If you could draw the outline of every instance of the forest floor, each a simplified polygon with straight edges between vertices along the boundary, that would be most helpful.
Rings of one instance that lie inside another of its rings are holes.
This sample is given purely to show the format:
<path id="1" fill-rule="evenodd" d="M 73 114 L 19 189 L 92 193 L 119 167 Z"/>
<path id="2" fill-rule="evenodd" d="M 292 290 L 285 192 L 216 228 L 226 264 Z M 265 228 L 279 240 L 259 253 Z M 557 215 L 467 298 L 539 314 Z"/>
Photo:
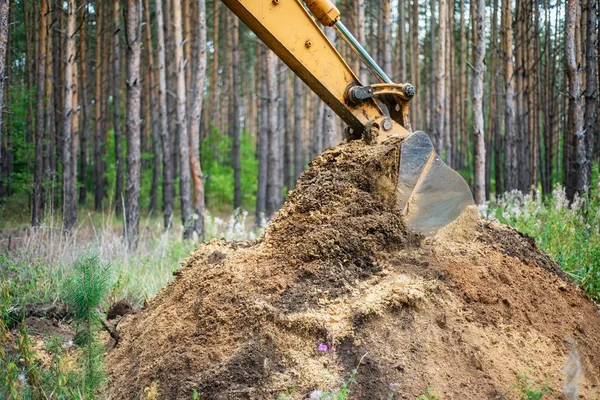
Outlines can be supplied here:
<path id="1" fill-rule="evenodd" d="M 109 376 L 108 393 L 113 398 L 263 398 L 300 399 L 310 395 L 333 399 L 356 398 L 436 399 L 473 398 L 513 399 L 568 398 L 568 390 L 577 390 L 583 399 L 593 399 L 600 390 L 600 313 L 588 296 L 599 299 L 600 247 L 598 203 L 567 205 L 559 187 L 549 203 L 533 196 L 508 195 L 500 206 L 481 211 L 489 220 L 481 222 L 472 212 L 435 238 L 425 239 L 408 232 L 373 182 L 381 169 L 370 154 L 351 146 L 326 152 L 313 163 L 261 239 L 243 213 L 227 218 L 207 218 L 208 238 L 225 238 L 201 245 L 181 239 L 181 227 L 165 234 L 160 219 L 142 220 L 140 247 L 133 253 L 125 248 L 120 221 L 111 214 L 80 214 L 80 224 L 73 237 L 63 237 L 58 218 L 48 218 L 42 228 L 34 232 L 14 222 L 0 231 L 0 272 L 4 302 L 3 315 L 25 317 L 24 324 L 12 323 L 8 335 L 0 336 L 26 377 L 26 354 L 34 358 L 40 369 L 54 370 L 53 380 L 59 385 L 62 368 L 78 369 L 72 311 L 64 307 L 65 284 L 78 260 L 93 253 L 110 266 L 110 288 L 101 308 L 104 313 L 122 298 L 129 301 L 134 314 L 108 322 L 121 334 L 118 347 L 105 331 L 99 337 L 108 350 L 105 366 Z M 562 267 L 537 248 L 535 240 L 501 224 L 496 218 L 530 234 Z M 14 383 L 22 389 L 32 382 L 17 374 Z M 53 343 L 62 342 L 59 369 Z M 357 161 L 371 169 L 369 174 L 358 174 Z M 22 349 L 23 337 L 28 337 L 32 348 Z M 9 389 L 0 385 L 0 395 Z M 571 281 L 581 284 L 587 294 Z"/>

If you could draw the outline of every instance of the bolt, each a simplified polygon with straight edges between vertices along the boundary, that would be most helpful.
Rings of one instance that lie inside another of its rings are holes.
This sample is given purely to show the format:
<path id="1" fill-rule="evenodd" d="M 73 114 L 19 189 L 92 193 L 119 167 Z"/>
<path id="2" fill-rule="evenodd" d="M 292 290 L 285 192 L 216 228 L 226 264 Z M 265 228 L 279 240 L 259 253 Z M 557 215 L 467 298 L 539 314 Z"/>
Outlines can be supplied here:
<path id="1" fill-rule="evenodd" d="M 411 98 L 415 96 L 416 90 L 414 86 L 410 84 L 406 84 L 404 88 L 404 94 L 409 98 Z"/>
<path id="2" fill-rule="evenodd" d="M 308 39 L 305 43 L 305 47 L 308 48 L 310 48 L 312 46 L 312 42 L 309 40 Z"/>
<path id="3" fill-rule="evenodd" d="M 272 2 L 275 6 L 276 5 L 279 3 L 279 0 L 272 0 Z"/>
<path id="4" fill-rule="evenodd" d="M 393 125 L 392 126 L 392 122 L 388 119 L 386 118 L 383 122 L 383 129 L 387 131 L 391 130 Z"/>
<path id="5" fill-rule="evenodd" d="M 394 106 L 396 112 L 399 112 L 401 108 L 399 104 L 396 104 L 395 107 Z"/>

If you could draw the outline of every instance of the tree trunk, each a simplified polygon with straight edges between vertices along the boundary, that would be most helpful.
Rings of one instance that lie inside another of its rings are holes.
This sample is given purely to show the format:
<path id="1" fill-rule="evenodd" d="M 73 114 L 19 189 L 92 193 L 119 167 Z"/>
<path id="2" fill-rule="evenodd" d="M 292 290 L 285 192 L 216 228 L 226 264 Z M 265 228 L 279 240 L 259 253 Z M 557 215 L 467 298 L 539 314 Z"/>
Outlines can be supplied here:
<path id="1" fill-rule="evenodd" d="M 120 22 L 121 15 L 120 6 L 120 0 L 114 0 L 113 19 L 114 23 L 112 39 L 113 41 L 113 78 L 112 82 L 113 96 L 113 128 L 115 147 L 116 186 L 115 195 L 115 212 L 117 216 L 121 216 L 123 211 L 123 161 L 122 142 L 121 125 L 120 102 L 120 85 L 121 81 L 120 70 L 121 63 L 120 56 L 120 37 L 121 33 Z"/>
<path id="2" fill-rule="evenodd" d="M 390 0 L 382 0 L 382 8 L 380 11 L 382 14 L 382 19 L 383 25 L 382 30 L 383 36 L 379 39 L 381 39 L 383 47 L 383 70 L 388 76 L 392 76 L 392 46 L 391 23 L 391 7 Z"/>
<path id="3" fill-rule="evenodd" d="M 218 59 L 219 25 L 219 12 L 220 0 L 214 0 L 213 5 L 213 44 L 214 48 L 212 66 L 210 89 L 210 120 L 212 125 L 216 128 L 218 127 L 218 118 L 217 114 L 219 110 L 218 83 L 219 79 L 218 72 L 219 63 Z"/>
<path id="4" fill-rule="evenodd" d="M 94 202 L 96 211 L 100 211 L 102 207 L 102 203 L 104 195 L 104 184 L 102 152 L 103 135 L 102 128 L 102 106 L 101 102 L 102 76 L 102 38 L 101 31 L 104 22 L 102 8 L 97 0 L 95 6 L 96 19 L 95 57 L 95 82 L 94 105 L 95 136 L 94 139 L 94 173 L 95 195 Z"/>
<path id="5" fill-rule="evenodd" d="M 126 14 L 127 56 L 127 114 L 126 118 L 127 166 L 125 209 L 125 236 L 130 249 L 136 249 L 138 244 L 140 211 L 139 203 L 141 158 L 140 139 L 141 122 L 140 117 L 141 93 L 140 65 L 141 61 L 141 19 L 142 7 L 141 0 L 128 0 Z"/>
<path id="6" fill-rule="evenodd" d="M 586 138 L 585 148 L 587 149 L 586 162 L 581 173 L 586 175 L 588 187 L 592 185 L 591 177 L 594 154 L 594 141 L 595 137 L 598 133 L 596 124 L 598 101 L 598 85 L 597 81 L 598 65 L 598 58 L 596 42 L 598 41 L 598 32 L 596 29 L 597 24 L 598 0 L 588 0 L 587 17 L 586 48 L 586 79 L 585 102 L 584 127 Z"/>
<path id="7" fill-rule="evenodd" d="M 239 20 L 234 15 L 231 33 L 232 34 L 231 51 L 231 63 L 233 79 L 232 86 L 233 97 L 232 102 L 232 113 L 233 117 L 231 122 L 232 156 L 232 163 L 234 179 L 234 210 L 241 208 L 242 204 L 241 179 L 241 149 L 240 98 L 241 83 L 240 78 L 240 67 Z"/>
<path id="8" fill-rule="evenodd" d="M 160 180 L 162 161 L 160 130 L 160 120 L 157 96 L 157 76 L 154 64 L 154 60 L 152 38 L 152 27 L 150 15 L 150 7 L 149 0 L 144 0 L 144 8 L 146 24 L 145 27 L 145 45 L 149 84 L 150 100 L 152 138 L 153 144 L 152 148 L 153 152 L 153 171 L 152 180 L 151 197 L 150 214 L 154 214 L 158 207 L 158 188 Z"/>
<path id="9" fill-rule="evenodd" d="M 55 105 L 56 96 L 54 94 L 55 82 L 57 78 L 55 74 L 53 55 L 53 41 L 51 35 L 53 15 L 49 12 L 46 17 L 46 26 L 48 27 L 46 45 L 45 80 L 45 91 L 44 104 L 45 114 L 44 119 L 43 156 L 43 182 L 42 191 L 43 195 L 42 202 L 44 209 L 53 209 L 52 204 L 54 198 L 53 194 L 54 186 L 54 173 L 56 165 L 55 159 L 56 153 L 54 149 L 54 144 L 57 133 L 55 132 L 56 126 L 55 122 L 56 118 L 56 109 L 61 108 Z"/>
<path id="10" fill-rule="evenodd" d="M 304 159 L 303 136 L 304 111 L 303 106 L 303 83 L 299 77 L 295 74 L 294 79 L 294 183 L 298 179 L 304 168 L 305 163 Z"/>
<path id="11" fill-rule="evenodd" d="M 268 109 L 267 98 L 268 94 L 267 87 L 267 59 L 266 54 L 267 50 L 263 44 L 259 42 L 257 51 L 258 55 L 257 64 L 259 67 L 260 75 L 259 79 L 260 85 L 259 97 L 258 126 L 257 154 L 258 164 L 258 174 L 255 221 L 258 225 L 267 215 L 267 183 L 269 171 L 268 166 L 268 145 L 269 141 L 268 134 Z"/>
<path id="12" fill-rule="evenodd" d="M 574 170 L 574 180 L 569 180 L 566 188 L 567 196 L 572 201 L 576 193 L 582 194 L 590 185 L 589 177 L 586 172 L 588 162 L 587 158 L 586 141 L 586 132 L 584 131 L 583 108 L 583 104 L 581 94 L 581 79 L 576 56 L 576 43 L 578 32 L 576 30 L 576 16 L 577 0 L 567 0 L 565 13 L 565 53 L 566 71 L 568 79 L 569 111 L 568 109 L 569 125 L 568 130 L 573 139 L 574 159 L 569 161 L 574 162 L 572 166 Z"/>
<path id="13" fill-rule="evenodd" d="M 408 74 L 406 60 L 406 8 L 407 6 L 403 0 L 398 0 L 397 4 L 398 12 L 398 28 L 396 50 L 397 55 L 396 60 L 397 64 L 396 69 L 397 72 L 395 81 L 408 82 Z"/>
<path id="14" fill-rule="evenodd" d="M 486 162 L 485 135 L 483 112 L 483 101 L 485 66 L 485 51 L 486 45 L 484 33 L 485 5 L 485 0 L 478 0 L 470 6 L 476 7 L 474 25 L 474 35 L 477 39 L 473 50 L 475 55 L 475 60 L 473 76 L 473 126 L 474 153 L 475 165 L 474 169 L 475 173 L 475 199 L 476 204 L 484 204 L 486 199 L 485 192 L 485 166 Z"/>
<path id="15" fill-rule="evenodd" d="M 459 21 L 459 80 L 459 101 L 460 99 L 459 113 L 460 119 L 458 123 L 460 127 L 460 142 L 459 159 L 455 164 L 461 169 L 466 167 L 467 152 L 468 144 L 467 138 L 469 129 L 468 128 L 468 77 L 466 68 L 467 66 L 467 36 L 465 24 L 465 0 L 460 0 L 459 7 L 460 18 Z"/>
<path id="16" fill-rule="evenodd" d="M 365 21 L 365 0 L 357 0 L 357 39 L 359 43 L 366 47 Z M 359 73 L 359 80 L 362 85 L 367 85 L 367 67 L 360 61 L 360 71 L 356 71 Z"/>
<path id="17" fill-rule="evenodd" d="M 39 49 L 37 60 L 37 82 L 36 111 L 35 148 L 35 159 L 34 174 L 33 197 L 31 225 L 37 228 L 41 223 L 42 201 L 42 183 L 43 161 L 43 148 L 42 143 L 44 135 L 44 102 L 45 80 L 46 49 L 47 31 L 46 21 L 48 10 L 48 5 L 47 0 L 41 0 L 40 7 Z"/>
<path id="18" fill-rule="evenodd" d="M 447 13 L 447 0 L 438 0 L 439 7 L 438 14 L 439 19 L 436 42 L 435 83 L 434 125 L 434 130 L 433 135 L 436 152 L 443 157 L 443 150 L 447 134 L 444 130 L 445 121 L 444 120 L 446 93 L 446 73 L 445 68 L 446 46 L 446 33 L 447 29 L 446 25 Z"/>
<path id="19" fill-rule="evenodd" d="M 505 91 L 505 171 L 504 175 L 505 179 L 505 185 L 504 190 L 509 191 L 518 188 L 519 179 L 518 172 L 516 138 L 516 131 L 515 110 L 516 106 L 513 82 L 514 69 L 513 62 L 512 14 L 512 6 L 510 0 L 502 0 L 502 44 L 504 63 Z"/>
<path id="20" fill-rule="evenodd" d="M 8 38 L 9 28 L 8 24 L 9 16 L 9 0 L 0 1 L 0 146 L 2 142 L 3 114 L 4 106 L 4 102 L 5 80 L 6 80 L 5 71 Z M 3 166 L 2 152 L 0 149 L 0 166 Z M 0 181 L 2 178 L 0 175 Z"/>
<path id="21" fill-rule="evenodd" d="M 419 50 L 419 0 L 413 0 L 412 9 L 412 18 L 410 18 L 411 42 L 411 77 L 412 83 L 417 90 L 420 90 L 420 71 Z M 423 96 L 422 94 L 416 96 L 411 102 L 411 126 L 415 127 L 418 129 L 423 129 L 422 111 L 420 105 L 420 101 Z"/>
<path id="22" fill-rule="evenodd" d="M 181 9 L 181 0 L 173 0 L 173 16 L 175 48 L 176 88 L 177 103 L 176 106 L 177 128 L 177 140 L 179 149 L 180 187 L 180 194 L 182 221 L 184 228 L 183 238 L 187 239 L 191 238 L 193 230 L 191 194 L 191 185 L 189 147 L 187 125 L 186 100 L 185 63 L 183 56 L 182 18 Z"/>
<path id="23" fill-rule="evenodd" d="M 281 163 L 279 146 L 280 140 L 280 132 L 278 132 L 277 109 L 278 90 L 276 69 L 277 65 L 277 59 L 275 55 L 271 50 L 267 50 L 266 55 L 266 67 L 267 72 L 266 76 L 268 121 L 268 168 L 267 189 L 266 204 L 267 216 L 271 217 L 278 209 L 281 205 L 282 188 L 280 184 L 279 175 L 279 170 Z"/>
<path id="24" fill-rule="evenodd" d="M 4 118 L 0 116 L 0 133 L 3 125 L 6 125 L 6 134 L 3 140 L 0 140 L 0 153 L 4 152 L 0 157 L 0 197 L 12 196 L 12 187 L 11 182 L 13 171 L 13 128 L 12 121 L 13 119 L 11 115 L 7 115 L 5 123 Z M 9 28 L 12 24 L 14 19 L 14 10 L 15 4 L 8 3 L 6 21 L 2 23 L 2 30 L 6 28 L 6 39 L 0 46 L 0 52 L 4 54 L 0 59 L 2 63 L 2 73 L 0 77 L 2 81 L 0 84 L 2 91 L 1 95 L 2 104 L 0 104 L 0 113 L 3 109 L 4 103 L 11 104 L 10 88 L 11 86 L 11 54 L 7 49 L 13 45 L 13 39 Z M 27 139 L 25 134 L 25 141 Z"/>
<path id="25" fill-rule="evenodd" d="M 87 87 L 87 32 L 87 0 L 83 0 L 79 9 L 80 27 L 79 57 L 80 57 L 79 75 L 80 79 L 79 89 L 81 110 L 80 149 L 79 196 L 79 205 L 85 205 L 87 197 L 87 143 L 90 125 L 90 118 Z"/>
<path id="26" fill-rule="evenodd" d="M 50 151 L 50 169 L 49 173 L 51 180 L 51 191 L 54 195 L 52 201 L 52 209 L 57 209 L 59 202 L 59 191 L 57 190 L 58 178 L 58 163 L 62 158 L 62 137 L 64 130 L 64 112 L 63 107 L 64 85 L 63 79 L 64 75 L 62 62 L 64 51 L 61 36 L 64 31 L 62 4 L 59 5 L 59 0 L 52 0 L 52 8 L 50 11 L 53 15 L 54 24 L 52 24 L 50 30 L 52 42 L 52 51 L 48 55 L 52 54 L 50 59 L 53 64 L 53 70 L 52 79 L 54 99 L 54 109 L 52 111 L 54 123 L 54 129 L 50 137 L 51 148 L 55 151 Z"/>
<path id="27" fill-rule="evenodd" d="M 322 150 L 335 145 L 336 135 L 336 120 L 335 115 L 329 106 L 325 105 L 324 107 L 323 120 L 323 143 Z M 330 42 L 333 44 L 335 43 L 336 34 L 334 28 L 325 27 L 325 33 Z M 391 38 L 388 39 L 389 49 L 386 45 L 386 52 L 387 56 L 383 56 L 390 58 L 390 65 L 388 66 L 391 70 Z M 388 29 L 389 27 L 389 14 L 388 16 Z M 389 6 L 389 0 L 383 1 L 388 3 Z M 391 72 L 385 71 L 389 74 Z"/>
<path id="28" fill-rule="evenodd" d="M 158 79 L 158 103 L 160 124 L 159 124 L 163 155 L 163 193 L 164 225 L 165 229 L 169 229 L 172 224 L 174 189 L 174 171 L 172 157 L 171 141 L 169 133 L 167 102 L 167 79 L 164 30 L 164 17 L 162 9 L 162 0 L 156 0 L 157 40 L 158 63 L 157 67 Z"/>
<path id="29" fill-rule="evenodd" d="M 76 223 L 77 219 L 76 188 L 72 178 L 72 171 L 75 167 L 72 163 L 72 132 L 73 118 L 77 112 L 73 107 L 73 98 L 76 94 L 76 84 L 74 84 L 75 64 L 75 53 L 76 7 L 75 0 L 69 0 L 67 12 L 66 48 L 64 75 L 65 88 L 64 86 L 64 110 L 65 114 L 64 123 L 62 159 L 63 167 L 63 231 L 69 234 Z"/>
<path id="30" fill-rule="evenodd" d="M 283 185 L 290 191 L 294 183 L 292 172 L 292 166 L 293 162 L 292 158 L 293 150 L 292 152 L 293 143 L 291 125 L 291 119 L 289 115 L 289 110 L 288 95 L 289 91 L 288 82 L 288 73 L 289 69 L 285 65 L 281 74 L 280 87 L 281 105 L 282 115 L 281 122 L 283 126 L 284 137 L 284 141 L 283 145 L 284 149 L 283 160 Z"/>
<path id="31" fill-rule="evenodd" d="M 190 129 L 189 136 L 191 170 L 194 193 L 193 199 L 194 217 L 194 229 L 201 241 L 204 239 L 204 216 L 205 212 L 204 195 L 204 177 L 201 167 L 199 150 L 200 148 L 200 127 L 203 103 L 203 91 L 206 79 L 207 56 L 206 53 L 206 11 L 205 0 L 197 0 L 198 12 L 198 33 L 199 37 L 198 44 L 198 53 L 196 70 L 194 93 L 190 115 Z"/>

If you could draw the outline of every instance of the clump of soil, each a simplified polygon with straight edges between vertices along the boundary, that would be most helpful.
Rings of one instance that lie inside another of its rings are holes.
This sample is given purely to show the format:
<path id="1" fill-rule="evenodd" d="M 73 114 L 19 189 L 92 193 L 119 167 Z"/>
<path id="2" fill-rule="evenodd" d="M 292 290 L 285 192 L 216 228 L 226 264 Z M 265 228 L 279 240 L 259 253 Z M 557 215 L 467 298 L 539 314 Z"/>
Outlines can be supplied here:
<path id="1" fill-rule="evenodd" d="M 122 341 L 106 356 L 110 380 L 108 394 L 113 398 L 138 398 L 148 386 L 157 381 L 162 399 L 190 399 L 195 390 L 201 399 L 274 399 L 283 393 L 300 400 L 316 389 L 328 390 L 339 386 L 356 369 L 352 397 L 363 399 L 415 399 L 428 388 L 445 399 L 472 398 L 512 399 L 511 389 L 520 373 L 549 385 L 558 399 L 565 381 L 562 370 L 569 356 L 579 360 L 584 373 L 577 383 L 581 398 L 594 399 L 600 391 L 600 314 L 596 305 L 560 274 L 557 265 L 535 247 L 533 240 L 497 223 L 482 223 L 471 210 L 436 237 L 426 239 L 407 230 L 393 204 L 400 138 L 374 147 L 355 141 L 332 148 L 314 160 L 263 235 L 256 243 L 216 241 L 202 244 L 186 259 L 175 280 L 150 301 L 145 311 L 126 316 L 119 326 Z"/>

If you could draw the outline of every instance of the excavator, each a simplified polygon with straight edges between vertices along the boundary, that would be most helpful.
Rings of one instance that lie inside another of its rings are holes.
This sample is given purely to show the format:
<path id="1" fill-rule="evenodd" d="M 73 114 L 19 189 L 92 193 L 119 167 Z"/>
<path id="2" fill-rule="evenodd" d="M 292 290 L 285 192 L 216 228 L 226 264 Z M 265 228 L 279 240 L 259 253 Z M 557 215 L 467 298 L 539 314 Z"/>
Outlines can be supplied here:
<path id="1" fill-rule="evenodd" d="M 397 207 L 409 228 L 428 236 L 433 234 L 456 219 L 466 207 L 473 204 L 471 190 L 463 178 L 444 163 L 436 153 L 428 135 L 421 131 L 412 132 L 408 116 L 409 101 L 416 95 L 415 87 L 408 83 L 394 83 L 378 65 L 340 20 L 340 12 L 331 0 L 222 0 L 225 5 L 247 26 L 346 123 L 345 136 L 347 140 L 362 140 L 371 145 L 381 144 L 395 137 L 400 137 L 399 165 L 398 178 L 395 189 Z M 356 75 L 326 36 L 318 24 L 335 29 L 339 37 L 345 41 L 377 79 L 377 83 L 368 84 L 359 81 Z"/>

